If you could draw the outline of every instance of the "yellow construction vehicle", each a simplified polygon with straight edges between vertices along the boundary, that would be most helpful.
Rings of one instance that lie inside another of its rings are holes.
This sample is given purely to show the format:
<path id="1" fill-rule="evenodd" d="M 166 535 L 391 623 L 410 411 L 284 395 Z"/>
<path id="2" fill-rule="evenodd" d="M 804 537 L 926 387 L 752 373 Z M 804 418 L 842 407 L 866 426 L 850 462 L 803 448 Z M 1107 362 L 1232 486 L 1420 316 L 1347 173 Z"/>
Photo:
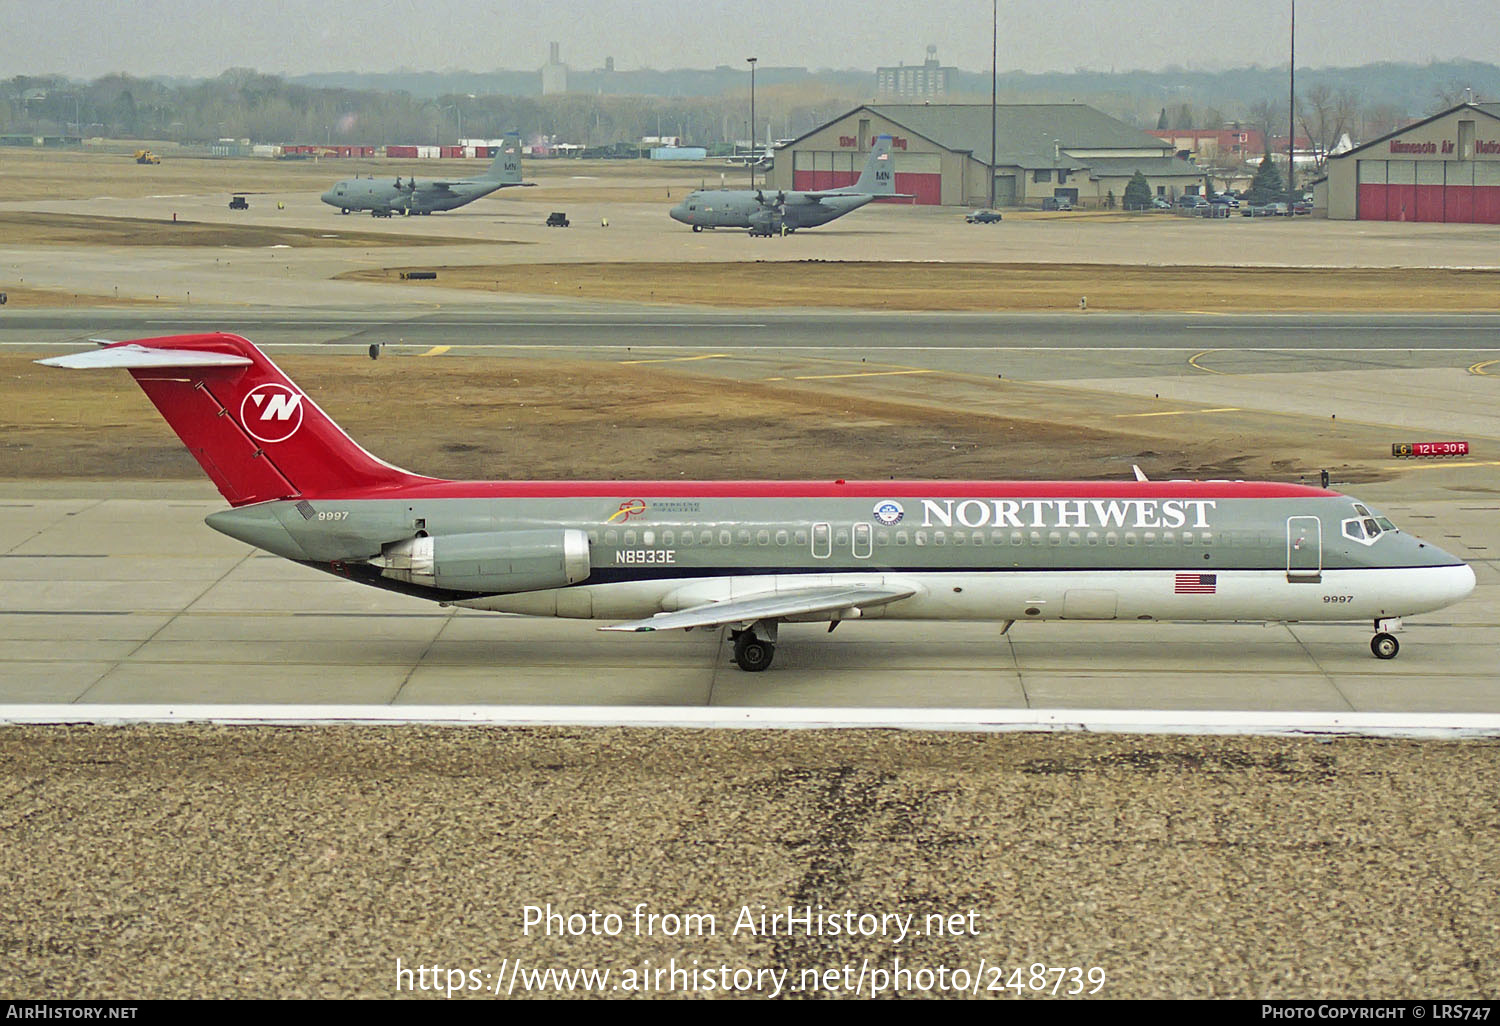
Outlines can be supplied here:
<path id="1" fill-rule="evenodd" d="M 161 158 L 148 149 L 135 150 L 134 159 L 137 164 L 156 165 L 161 163 Z"/>

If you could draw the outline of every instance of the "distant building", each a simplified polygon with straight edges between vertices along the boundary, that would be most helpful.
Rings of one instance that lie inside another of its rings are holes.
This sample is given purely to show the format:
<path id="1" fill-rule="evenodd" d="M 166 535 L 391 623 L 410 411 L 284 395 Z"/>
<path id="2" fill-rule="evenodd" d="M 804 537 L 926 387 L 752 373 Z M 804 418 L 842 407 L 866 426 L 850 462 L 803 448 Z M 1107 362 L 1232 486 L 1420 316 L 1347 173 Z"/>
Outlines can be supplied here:
<path id="1" fill-rule="evenodd" d="M 1041 206 L 1045 199 L 1067 199 L 1073 206 L 1104 207 L 1112 192 L 1117 206 L 1123 199 L 1125 187 L 1137 170 L 1145 175 L 1153 193 L 1171 201 L 1184 194 L 1201 194 L 1206 176 L 1203 168 L 1173 155 L 1171 145 L 1083 104 L 1000 105 L 993 118 L 990 104 L 915 104 L 863 105 L 778 148 L 767 188 L 817 190 L 847 186 L 855 181 L 877 135 L 893 136 L 892 161 L 896 192 L 914 195 L 916 203 L 979 206 L 988 203 L 991 175 L 998 206 Z M 990 167 L 992 125 L 996 140 L 996 158 Z"/>
<path id="2" fill-rule="evenodd" d="M 1225 129 L 1159 129 L 1147 130 L 1148 134 L 1169 142 L 1176 153 L 1200 163 L 1227 165 L 1241 164 L 1250 158 L 1260 158 L 1265 151 L 1265 136 L 1260 130 L 1246 128 Z"/>
<path id="3" fill-rule="evenodd" d="M 1332 219 L 1500 224 L 1500 103 L 1465 103 L 1330 158 L 1327 163 L 1327 180 L 1314 193 L 1326 188 L 1328 216 Z"/>
<path id="4" fill-rule="evenodd" d="M 550 42 L 550 55 L 548 63 L 540 69 L 542 95 L 562 94 L 568 92 L 568 66 L 560 61 L 560 42 Z"/>
<path id="5" fill-rule="evenodd" d="M 930 100 L 946 99 L 956 82 L 957 68 L 940 66 L 936 53 L 936 46 L 928 45 L 926 59 L 921 66 L 877 67 L 876 91 L 878 99 L 887 100 L 897 99 Z"/>

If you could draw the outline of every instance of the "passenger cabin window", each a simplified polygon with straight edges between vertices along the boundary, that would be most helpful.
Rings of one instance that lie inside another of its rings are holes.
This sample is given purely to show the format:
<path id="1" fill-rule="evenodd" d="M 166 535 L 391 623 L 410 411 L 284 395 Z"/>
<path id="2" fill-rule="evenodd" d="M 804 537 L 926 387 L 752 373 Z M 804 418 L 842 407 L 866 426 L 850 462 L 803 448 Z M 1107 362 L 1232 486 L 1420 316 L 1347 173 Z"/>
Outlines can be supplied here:
<path id="1" fill-rule="evenodd" d="M 862 559 L 869 558 L 872 554 L 872 538 L 873 532 L 870 524 L 856 524 L 853 529 L 852 554 L 855 558 Z"/>

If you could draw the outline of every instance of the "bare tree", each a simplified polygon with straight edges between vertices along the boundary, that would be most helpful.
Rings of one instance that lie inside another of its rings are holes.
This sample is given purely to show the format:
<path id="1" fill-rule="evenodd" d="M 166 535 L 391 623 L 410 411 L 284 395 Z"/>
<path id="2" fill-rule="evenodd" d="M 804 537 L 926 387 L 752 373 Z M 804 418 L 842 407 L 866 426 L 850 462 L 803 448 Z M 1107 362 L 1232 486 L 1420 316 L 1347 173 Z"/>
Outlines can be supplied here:
<path id="1" fill-rule="evenodd" d="M 1336 93 L 1331 85 L 1321 82 L 1313 85 L 1298 99 L 1297 119 L 1313 150 L 1316 170 L 1320 171 L 1324 168 L 1330 151 L 1357 116 L 1358 102 L 1347 90 Z"/>

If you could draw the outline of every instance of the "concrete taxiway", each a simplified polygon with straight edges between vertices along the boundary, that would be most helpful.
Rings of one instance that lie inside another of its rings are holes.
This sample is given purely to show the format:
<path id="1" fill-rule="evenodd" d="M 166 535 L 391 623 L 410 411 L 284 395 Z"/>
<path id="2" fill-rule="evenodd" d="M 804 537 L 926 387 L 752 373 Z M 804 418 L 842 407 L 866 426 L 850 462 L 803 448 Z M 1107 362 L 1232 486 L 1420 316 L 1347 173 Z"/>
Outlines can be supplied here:
<path id="1" fill-rule="evenodd" d="M 535 620 L 450 610 L 347 583 L 251 550 L 201 523 L 221 502 L 209 483 L 0 482 L 0 703 L 260 703 L 424 705 L 573 705 L 842 708 L 1289 710 L 1308 712 L 1500 712 L 1500 502 L 1500 422 L 1494 415 L 1494 318 L 1258 318 L 879 315 L 780 311 L 726 314 L 600 309 L 561 313 L 545 303 L 513 314 L 443 312 L 398 318 L 378 311 L 164 317 L 151 312 L 39 312 L 5 320 L 0 345 L 51 352 L 100 330 L 117 337 L 231 326 L 273 347 L 321 349 L 386 341 L 412 354 L 447 345 L 443 358 L 517 357 L 530 352 L 608 360 L 724 354 L 693 362 L 694 372 L 755 377 L 807 359 L 852 363 L 869 358 L 983 378 L 999 365 L 1008 377 L 1138 396 L 1217 404 L 1306 418 L 1310 432 L 1329 408 L 1341 421 L 1368 424 L 1377 450 L 1394 430 L 1463 436 L 1475 447 L 1469 460 L 1413 465 L 1397 480 L 1347 489 L 1384 508 L 1400 525 L 1471 561 L 1480 581 L 1475 594 L 1457 607 L 1410 620 L 1397 660 L 1377 662 L 1368 651 L 1369 625 L 1028 624 L 1002 637 L 996 624 L 853 623 L 830 635 L 817 625 L 788 625 L 771 672 L 748 675 L 731 666 L 723 633 L 601 634 L 588 622 Z"/>

